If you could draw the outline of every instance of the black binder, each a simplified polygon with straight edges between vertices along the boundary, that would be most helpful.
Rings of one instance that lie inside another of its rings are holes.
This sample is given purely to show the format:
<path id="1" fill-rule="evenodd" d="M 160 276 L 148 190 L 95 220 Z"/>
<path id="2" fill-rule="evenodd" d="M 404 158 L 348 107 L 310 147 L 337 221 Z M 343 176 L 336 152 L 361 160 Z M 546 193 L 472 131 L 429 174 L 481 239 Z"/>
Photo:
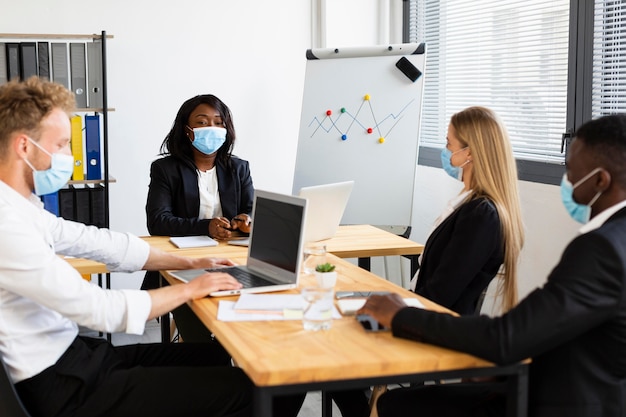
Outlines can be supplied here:
<path id="1" fill-rule="evenodd" d="M 20 76 L 22 80 L 26 80 L 32 76 L 38 76 L 37 50 L 36 43 L 34 42 L 20 42 Z"/>
<path id="2" fill-rule="evenodd" d="M 69 74 L 67 48 L 67 43 L 52 43 L 51 46 L 52 70 L 52 80 L 57 83 L 61 84 L 69 89 Z"/>
<path id="3" fill-rule="evenodd" d="M 67 220 L 75 220 L 74 199 L 74 190 L 70 187 L 66 188 L 63 188 L 58 191 L 59 215 Z"/>
<path id="4" fill-rule="evenodd" d="M 50 80 L 50 66 L 49 43 L 47 42 L 37 42 L 38 62 L 38 73 L 39 77 L 43 79 Z"/>
<path id="5" fill-rule="evenodd" d="M 12 43 L 5 43 L 7 66 L 7 77 L 8 81 L 15 79 L 19 79 L 20 75 L 20 66 L 19 47 L 19 43 Z"/>
<path id="6" fill-rule="evenodd" d="M 87 53 L 88 75 L 87 79 L 88 89 L 88 104 L 89 108 L 103 108 L 102 70 L 102 45 L 100 41 L 95 41 L 87 44 Z"/>
<path id="7" fill-rule="evenodd" d="M 75 213 L 75 221 L 80 222 L 86 224 L 91 224 L 90 194 L 90 188 L 86 185 L 81 186 L 72 186 L 74 191 Z"/>
<path id="8" fill-rule="evenodd" d="M 87 108 L 86 64 L 86 60 L 85 43 L 70 43 L 70 64 L 71 82 L 72 90 L 75 94 L 76 104 L 78 108 Z"/>
<path id="9" fill-rule="evenodd" d="M 5 43 L 1 42 L 0 43 L 0 85 L 4 84 L 8 81 L 7 76 L 7 61 L 6 48 Z"/>
<path id="10" fill-rule="evenodd" d="M 106 214 L 105 206 L 104 201 L 104 197 L 105 189 L 103 185 L 99 184 L 95 184 L 90 190 L 91 225 L 93 225 L 102 228 L 107 226 L 105 218 Z"/>

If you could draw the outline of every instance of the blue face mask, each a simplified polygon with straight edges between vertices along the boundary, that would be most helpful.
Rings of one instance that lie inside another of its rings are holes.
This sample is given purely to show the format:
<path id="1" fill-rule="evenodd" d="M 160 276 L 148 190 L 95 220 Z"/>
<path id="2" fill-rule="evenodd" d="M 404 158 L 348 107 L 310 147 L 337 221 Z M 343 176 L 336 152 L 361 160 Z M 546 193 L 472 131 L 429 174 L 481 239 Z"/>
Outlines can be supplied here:
<path id="1" fill-rule="evenodd" d="M 600 170 L 600 168 L 596 168 L 576 183 L 573 186 L 564 173 L 560 187 L 562 201 L 569 215 L 576 221 L 580 223 L 585 224 L 590 220 L 592 204 L 593 205 L 603 192 L 599 191 L 588 204 L 580 204 L 574 201 L 573 193 L 576 188 L 583 183 Z"/>
<path id="2" fill-rule="evenodd" d="M 27 139 L 45 153 L 51 157 L 51 167 L 46 170 L 37 171 L 27 159 L 23 159 L 33 171 L 33 177 L 34 181 L 35 193 L 39 196 L 53 193 L 57 191 L 65 185 L 71 177 L 74 167 L 74 160 L 73 156 L 59 153 L 52 154 L 47 151 L 36 142 L 30 138 Z"/>
<path id="3" fill-rule="evenodd" d="M 463 166 L 467 164 L 469 160 L 462 165 L 458 167 L 451 164 L 451 157 L 455 154 L 468 148 L 466 147 L 454 152 L 452 152 L 448 149 L 444 147 L 441 153 L 441 158 L 442 166 L 446 173 L 457 180 L 462 181 L 463 171 Z"/>
<path id="4" fill-rule="evenodd" d="M 194 138 L 192 145 L 198 150 L 204 154 L 209 155 L 214 153 L 225 143 L 227 130 L 225 128 L 209 126 L 209 127 L 193 128 Z"/>

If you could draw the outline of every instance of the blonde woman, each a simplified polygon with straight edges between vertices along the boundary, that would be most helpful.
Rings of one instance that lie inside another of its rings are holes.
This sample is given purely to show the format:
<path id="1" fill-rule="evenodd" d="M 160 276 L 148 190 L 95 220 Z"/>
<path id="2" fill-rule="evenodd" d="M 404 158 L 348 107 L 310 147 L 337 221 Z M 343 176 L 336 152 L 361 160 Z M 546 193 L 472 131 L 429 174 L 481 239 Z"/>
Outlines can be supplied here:
<path id="1" fill-rule="evenodd" d="M 420 259 L 420 268 L 411 284 L 415 292 L 462 315 L 476 314 L 478 299 L 501 268 L 503 280 L 499 281 L 503 311 L 509 311 L 517 302 L 517 259 L 523 244 L 524 237 L 517 186 L 517 172 L 508 135 L 502 123 L 493 111 L 482 107 L 470 107 L 452 116 L 448 130 L 446 147 L 442 150 L 442 164 L 445 172 L 464 183 L 464 188 L 458 196 L 451 200 L 446 210 L 439 216 L 425 245 L 425 250 Z M 330 392 L 343 417 L 365 417 L 369 415 L 367 400 L 363 392 L 358 390 Z"/>
<path id="2" fill-rule="evenodd" d="M 452 116 L 449 124 L 446 146 L 442 152 L 442 165 L 448 174 L 463 182 L 464 188 L 436 221 L 434 229 L 426 243 L 414 285 L 415 292 L 428 298 L 463 315 L 474 314 L 481 294 L 502 267 L 500 290 L 503 311 L 507 311 L 517 303 L 517 261 L 524 239 L 518 192 L 516 167 L 507 133 L 502 123 L 494 112 L 484 107 L 470 107 Z"/>

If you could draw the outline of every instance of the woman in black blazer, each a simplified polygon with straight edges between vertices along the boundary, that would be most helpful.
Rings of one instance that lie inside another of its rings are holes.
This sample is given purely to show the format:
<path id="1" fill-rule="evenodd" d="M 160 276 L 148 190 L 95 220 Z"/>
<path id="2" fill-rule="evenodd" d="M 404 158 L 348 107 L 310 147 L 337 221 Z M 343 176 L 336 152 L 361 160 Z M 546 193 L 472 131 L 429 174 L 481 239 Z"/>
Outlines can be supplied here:
<path id="1" fill-rule="evenodd" d="M 421 258 L 419 270 L 411 284 L 415 292 L 462 315 L 475 315 L 479 298 L 499 270 L 503 269 L 499 288 L 503 310 L 507 311 L 517 303 L 517 259 L 523 243 L 524 236 L 518 192 L 516 166 L 507 132 L 498 117 L 491 110 L 481 107 L 470 107 L 452 116 L 448 129 L 447 142 L 441 156 L 443 168 L 450 176 L 463 182 L 464 187 L 460 194 L 450 202 L 448 206 L 435 222 L 435 226 L 427 241 Z M 344 417 L 365 417 L 370 413 L 363 391 L 351 390 L 330 393 Z"/>
<path id="2" fill-rule="evenodd" d="M 474 314 L 481 294 L 502 267 L 502 279 L 499 284 L 503 311 L 507 311 L 517 303 L 517 259 L 523 244 L 524 236 L 518 192 L 516 166 L 507 132 L 498 117 L 491 110 L 481 107 L 470 107 L 452 116 L 448 129 L 446 148 L 442 152 L 442 165 L 448 174 L 463 182 L 464 188 L 435 222 L 435 226 L 425 245 L 414 287 L 415 292 L 462 315 Z"/>
<path id="3" fill-rule="evenodd" d="M 249 233 L 254 190 L 248 162 L 231 155 L 236 137 L 230 109 L 215 95 L 198 95 L 186 101 L 179 110 L 172 127 L 161 146 L 162 158 L 152 162 L 150 174 L 151 178 L 146 205 L 147 225 L 150 235 L 179 236 L 207 235 L 217 239 L 228 239 L 234 229 Z M 180 335 L 187 341 L 211 341 L 211 334 L 187 306 L 183 306 L 173 312 Z M 150 271 L 146 275 L 141 289 L 151 289 L 159 286 L 159 271 Z"/>

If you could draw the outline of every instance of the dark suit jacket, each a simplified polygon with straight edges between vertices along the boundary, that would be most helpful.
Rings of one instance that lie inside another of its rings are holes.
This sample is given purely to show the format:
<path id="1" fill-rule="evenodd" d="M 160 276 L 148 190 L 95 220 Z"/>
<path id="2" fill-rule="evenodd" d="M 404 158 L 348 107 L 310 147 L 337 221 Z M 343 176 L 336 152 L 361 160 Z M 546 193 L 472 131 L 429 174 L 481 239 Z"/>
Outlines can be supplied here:
<path id="1" fill-rule="evenodd" d="M 153 162 L 151 166 L 151 178 L 146 207 L 148 232 L 152 235 L 175 236 L 208 235 L 208 226 L 210 219 L 198 219 L 200 201 L 197 171 L 191 166 L 177 158 L 169 156 Z M 220 163 L 216 163 L 216 169 L 218 181 L 218 190 L 224 217 L 230 219 L 238 214 L 245 213 L 250 214 L 252 210 L 254 190 L 248 162 L 235 157 L 231 158 L 232 169 L 228 169 Z"/>
<path id="2" fill-rule="evenodd" d="M 150 235 L 177 236 L 208 235 L 208 226 L 211 219 L 199 219 L 200 197 L 198 187 L 198 176 L 195 167 L 171 155 L 154 161 L 151 166 L 150 174 L 151 178 L 146 205 L 147 225 Z M 248 162 L 233 156 L 231 160 L 231 168 L 225 167 L 221 162 L 216 162 L 216 170 L 218 181 L 218 190 L 224 218 L 230 219 L 238 214 L 244 213 L 250 214 L 252 210 L 254 190 Z M 158 287 L 158 272 L 152 273 L 148 272 L 141 289 Z"/>
<path id="3" fill-rule="evenodd" d="M 497 273 L 503 261 L 504 250 L 499 217 L 495 206 L 489 199 L 481 197 L 462 204 L 451 214 L 431 233 L 425 245 L 425 250 L 421 257 L 420 266 L 415 292 L 428 298 L 460 314 L 474 314 L 478 300 L 482 292 Z"/>
<path id="4" fill-rule="evenodd" d="M 410 308 L 403 309 L 393 318 L 392 327 L 394 335 L 435 344 L 470 353 L 497 363 L 508 364 L 531 357 L 530 374 L 529 417 L 597 417 L 626 415 L 626 209 L 622 209 L 597 229 L 577 237 L 566 248 L 558 265 L 552 271 L 544 287 L 533 292 L 510 312 L 499 318 L 468 316 L 455 318 L 451 316 Z"/>

